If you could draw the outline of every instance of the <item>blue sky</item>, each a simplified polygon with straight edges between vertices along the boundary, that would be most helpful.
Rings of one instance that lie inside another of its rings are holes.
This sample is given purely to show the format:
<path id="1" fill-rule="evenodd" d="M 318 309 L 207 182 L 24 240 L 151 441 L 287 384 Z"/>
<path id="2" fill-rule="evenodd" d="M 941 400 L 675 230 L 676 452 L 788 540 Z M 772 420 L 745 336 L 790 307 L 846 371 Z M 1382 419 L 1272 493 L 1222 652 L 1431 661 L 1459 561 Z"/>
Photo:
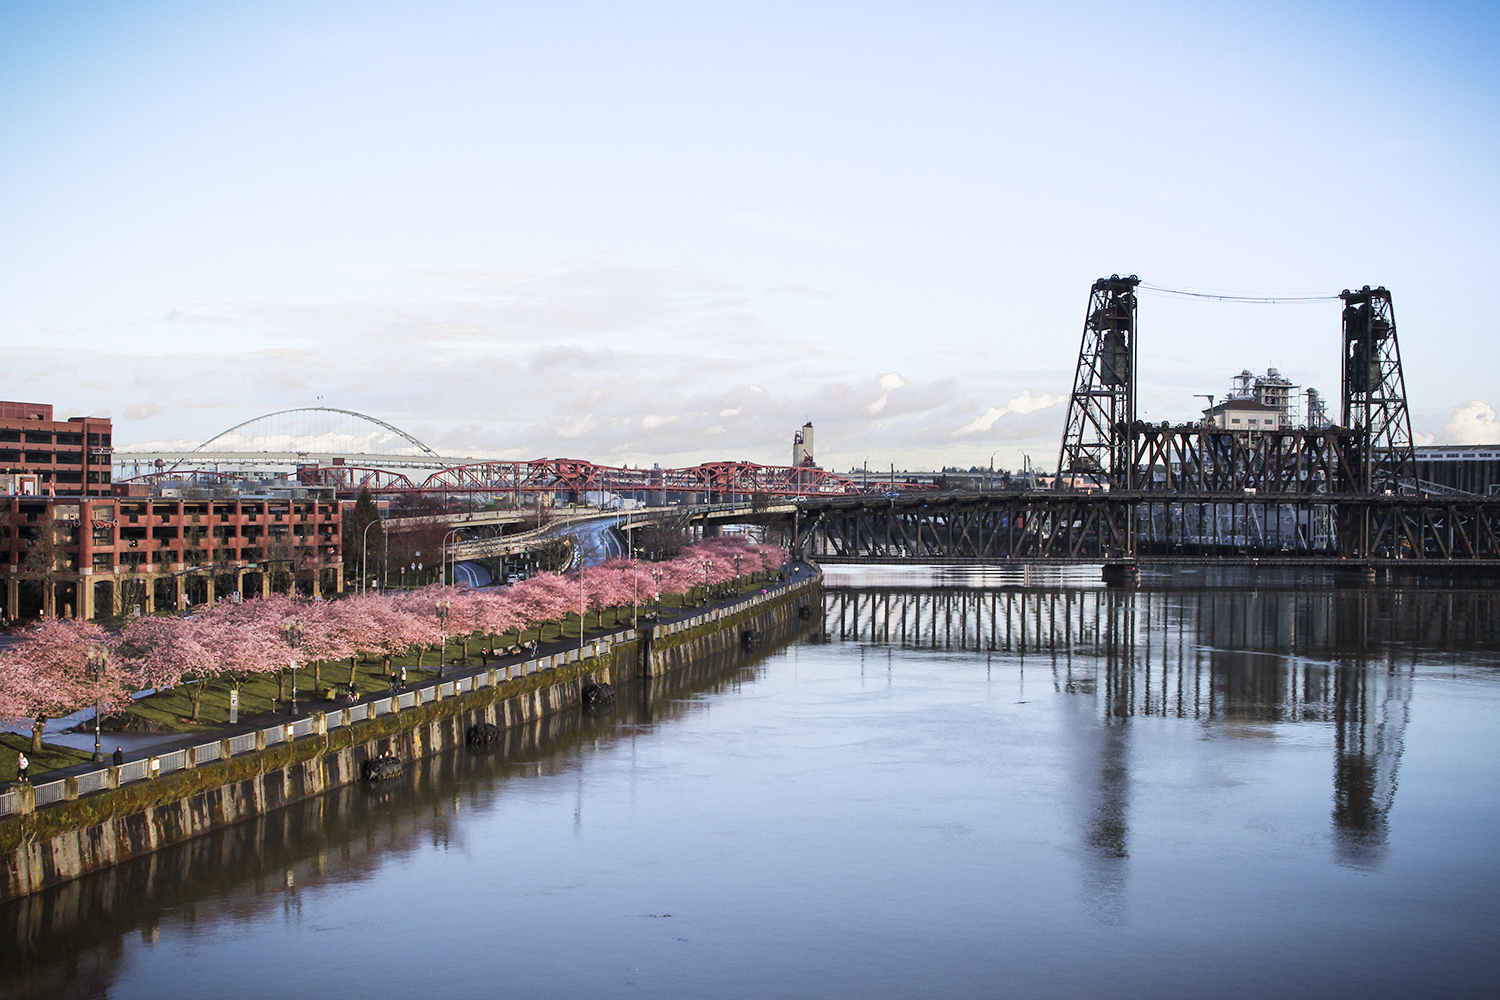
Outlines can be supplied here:
<path id="1" fill-rule="evenodd" d="M 1443 442 L 1499 440 L 1500 322 L 1487 294 L 1500 218 L 1500 17 L 1494 4 L 735 4 L 605 3 L 0 4 L 0 395 L 114 417 L 118 443 L 199 440 L 260 412 L 317 403 L 374 413 L 449 453 L 677 464 L 720 457 L 784 463 L 794 428 L 813 419 L 823 465 L 918 465 L 1054 463 L 1089 284 L 1099 275 L 1133 272 L 1158 285 L 1259 294 L 1328 293 L 1370 282 L 1393 289 L 1416 430 Z M 1142 412 L 1148 420 L 1186 420 L 1239 369 L 1272 366 L 1337 397 L 1338 305 L 1253 306 L 1142 297 Z"/>

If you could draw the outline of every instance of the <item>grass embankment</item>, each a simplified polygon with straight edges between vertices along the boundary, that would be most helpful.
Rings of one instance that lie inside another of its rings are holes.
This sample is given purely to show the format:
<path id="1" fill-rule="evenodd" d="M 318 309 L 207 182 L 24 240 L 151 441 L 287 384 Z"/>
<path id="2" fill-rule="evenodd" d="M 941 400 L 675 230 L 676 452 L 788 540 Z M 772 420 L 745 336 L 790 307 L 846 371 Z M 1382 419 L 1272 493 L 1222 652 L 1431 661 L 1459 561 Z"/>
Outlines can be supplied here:
<path id="1" fill-rule="evenodd" d="M 17 752 L 24 752 L 30 761 L 28 776 L 34 783 L 40 774 L 53 769 L 66 767 L 92 760 L 92 750 L 85 751 L 44 743 L 40 753 L 32 753 L 30 734 L 0 733 L 0 781 L 14 781 L 17 777 Z"/>
<path id="2" fill-rule="evenodd" d="M 211 681 L 202 692 L 197 724 L 188 721 L 192 715 L 192 685 L 184 685 L 140 699 L 124 714 L 147 720 L 158 730 L 183 733 L 210 733 L 228 724 L 230 683 L 226 678 Z M 354 684 L 361 695 L 388 693 L 390 668 L 407 667 L 407 686 L 422 684 L 436 677 L 438 652 L 435 647 L 420 653 L 421 669 L 417 669 L 418 654 L 392 656 L 388 668 L 384 657 L 361 657 L 354 670 Z M 315 711 L 324 703 L 331 707 L 344 704 L 342 700 L 324 701 L 323 694 L 329 687 L 341 692 L 351 679 L 348 659 L 317 665 L 308 664 L 297 671 L 297 698 L 300 710 Z M 255 675 L 242 682 L 239 689 L 240 720 L 287 707 L 293 682 L 287 673 L 279 701 L 276 675 Z M 541 645 L 579 637 L 579 616 L 573 613 L 566 619 L 518 632 L 512 631 L 493 638 L 494 647 L 503 648 L 535 640 Z M 467 658 L 463 654 L 463 639 L 449 638 L 443 657 L 447 667 L 480 665 L 479 650 L 492 642 L 487 635 L 469 636 Z M 585 633 L 612 631 L 630 625 L 633 610 L 627 605 L 587 615 Z M 662 595 L 662 609 L 678 609 L 701 601 L 701 588 L 687 595 Z M 763 583 L 757 578 L 743 578 L 738 589 L 741 594 L 758 592 Z M 642 615 L 656 607 L 641 605 Z M 40 770 L 34 761 L 32 775 Z"/>

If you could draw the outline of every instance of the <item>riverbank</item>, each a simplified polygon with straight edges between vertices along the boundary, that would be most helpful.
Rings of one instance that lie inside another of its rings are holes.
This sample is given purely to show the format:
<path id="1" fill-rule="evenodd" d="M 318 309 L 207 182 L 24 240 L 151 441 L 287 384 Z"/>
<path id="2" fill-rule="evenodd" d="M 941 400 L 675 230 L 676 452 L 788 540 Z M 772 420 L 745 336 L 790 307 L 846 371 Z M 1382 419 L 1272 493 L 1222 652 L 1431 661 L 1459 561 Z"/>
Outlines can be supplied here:
<path id="1" fill-rule="evenodd" d="M 0 901 L 26 895 L 358 780 L 365 761 L 390 754 L 406 762 L 462 745 L 469 727 L 485 721 L 506 730 L 581 704 L 583 687 L 597 683 L 621 685 L 679 670 L 704 657 L 753 647 L 796 631 L 812 617 L 808 601 L 821 586 L 821 576 L 804 570 L 792 581 L 765 594 L 725 603 L 675 621 L 614 633 L 574 649 L 507 666 L 472 672 L 407 692 L 273 726 L 32 787 L 17 787 L 0 798 L 0 852 Z"/>

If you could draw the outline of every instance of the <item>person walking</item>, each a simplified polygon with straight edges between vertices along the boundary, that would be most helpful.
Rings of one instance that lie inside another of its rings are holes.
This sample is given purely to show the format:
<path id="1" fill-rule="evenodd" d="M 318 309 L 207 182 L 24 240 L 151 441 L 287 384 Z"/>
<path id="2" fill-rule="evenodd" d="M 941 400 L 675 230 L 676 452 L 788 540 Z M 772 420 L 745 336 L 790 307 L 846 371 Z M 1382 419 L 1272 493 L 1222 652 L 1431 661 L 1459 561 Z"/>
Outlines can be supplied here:
<path id="1" fill-rule="evenodd" d="M 400 673 L 399 677 L 400 681 L 400 686 L 399 690 L 404 691 L 407 684 L 407 668 L 403 665 L 400 669 Z"/>
<path id="2" fill-rule="evenodd" d="M 393 694 L 397 693 L 398 689 L 398 684 L 400 675 L 396 667 L 392 666 L 389 677 L 390 689 Z"/>
<path id="3" fill-rule="evenodd" d="M 113 763 L 116 767 L 121 766 L 125 763 L 125 757 L 122 747 L 117 746 L 117 747 L 112 756 Z"/>
<path id="4" fill-rule="evenodd" d="M 18 752 L 17 764 L 18 778 L 19 782 L 29 783 L 28 773 L 29 765 L 29 761 L 23 752 Z"/>

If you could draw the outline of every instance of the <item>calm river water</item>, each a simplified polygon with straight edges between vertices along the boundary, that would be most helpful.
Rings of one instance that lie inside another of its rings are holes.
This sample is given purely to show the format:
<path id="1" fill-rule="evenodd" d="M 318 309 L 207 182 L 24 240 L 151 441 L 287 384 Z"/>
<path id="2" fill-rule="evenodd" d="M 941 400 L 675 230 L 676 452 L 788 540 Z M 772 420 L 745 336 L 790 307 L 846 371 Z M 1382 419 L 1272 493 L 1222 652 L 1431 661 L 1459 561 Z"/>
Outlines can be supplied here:
<path id="1" fill-rule="evenodd" d="M 1130 591 L 1107 590 L 1086 579 L 849 571 L 830 578 L 822 619 L 794 642 L 753 659 L 711 665 L 676 688 L 628 691 L 612 715 L 556 718 L 520 734 L 508 754 L 454 754 L 419 763 L 396 788 L 350 788 L 0 909 L 0 994 L 22 997 L 650 997 L 1494 997 L 1500 978 L 1500 604 L 1491 590 L 1212 578 L 1182 574 Z"/>

